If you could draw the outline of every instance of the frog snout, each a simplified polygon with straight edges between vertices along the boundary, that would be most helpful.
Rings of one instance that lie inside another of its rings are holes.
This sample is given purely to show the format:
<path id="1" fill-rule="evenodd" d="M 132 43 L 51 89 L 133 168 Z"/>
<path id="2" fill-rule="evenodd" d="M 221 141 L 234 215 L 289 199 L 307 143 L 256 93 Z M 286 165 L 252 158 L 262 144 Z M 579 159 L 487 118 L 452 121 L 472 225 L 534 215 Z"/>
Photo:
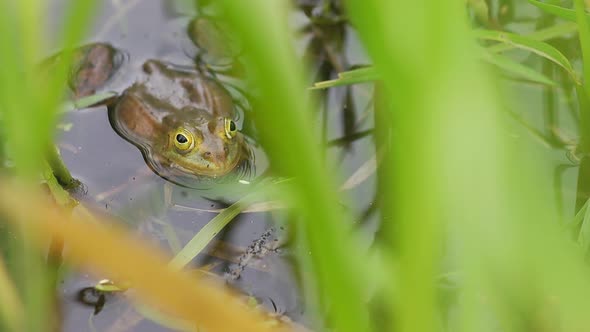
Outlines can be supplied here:
<path id="1" fill-rule="evenodd" d="M 202 158 L 206 160 L 215 163 L 213 164 L 221 165 L 225 162 L 226 158 L 225 152 L 221 151 L 220 153 L 217 153 L 207 150 L 201 152 L 201 154 Z"/>

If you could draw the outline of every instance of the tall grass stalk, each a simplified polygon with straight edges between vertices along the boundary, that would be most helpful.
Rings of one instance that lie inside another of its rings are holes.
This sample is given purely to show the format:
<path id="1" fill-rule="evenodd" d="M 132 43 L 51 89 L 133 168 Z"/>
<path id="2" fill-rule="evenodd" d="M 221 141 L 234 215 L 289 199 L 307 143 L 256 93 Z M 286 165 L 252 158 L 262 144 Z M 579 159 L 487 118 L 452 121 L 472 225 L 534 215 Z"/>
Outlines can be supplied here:
<path id="1" fill-rule="evenodd" d="M 352 220 L 337 204 L 338 198 L 333 176 L 326 170 L 318 143 L 313 134 L 315 127 L 311 119 L 310 100 L 305 89 L 302 62 L 296 57 L 288 24 L 288 2 L 259 0 L 245 1 L 226 0 L 221 2 L 235 31 L 243 41 L 246 51 L 247 63 L 260 94 L 254 104 L 256 111 L 256 123 L 263 143 L 279 175 L 296 177 L 290 192 L 298 217 L 298 227 L 302 227 L 311 257 L 311 268 L 317 278 L 318 288 L 323 295 L 334 328 L 339 331 L 367 331 L 369 327 L 364 295 L 361 289 L 362 276 L 366 269 L 359 257 L 360 248 L 358 242 L 351 232 Z"/>
<path id="2" fill-rule="evenodd" d="M 580 140 L 578 149 L 580 153 L 581 157 L 580 165 L 578 175 L 578 183 L 576 205 L 576 212 L 580 209 L 590 197 L 590 160 L 587 155 L 590 153 L 590 105 L 589 101 L 590 93 L 590 39 L 590 26 L 586 16 L 584 1 L 579 1 L 574 1 L 575 11 L 575 16 L 577 21 L 583 64 L 583 82 L 581 86 L 577 84 L 576 89 L 578 100 L 580 119 L 579 124 Z"/>
<path id="3" fill-rule="evenodd" d="M 396 241 L 399 249 L 391 254 L 399 258 L 399 292 L 393 300 L 390 312 L 398 331 L 433 331 L 441 329 L 441 315 L 437 303 L 438 289 L 435 281 L 442 269 L 459 270 L 461 277 L 461 311 L 456 328 L 466 331 L 479 331 L 489 329 L 486 318 L 491 316 L 509 331 L 524 331 L 537 310 L 554 294 L 559 294 L 559 313 L 569 317 L 564 326 L 582 326 L 587 323 L 579 308 L 587 305 L 589 283 L 584 276 L 584 263 L 558 231 L 558 216 L 551 207 L 551 197 L 547 189 L 551 187 L 541 171 L 549 166 L 532 142 L 510 139 L 507 120 L 498 105 L 501 98 L 495 90 L 490 75 L 477 64 L 474 42 L 470 36 L 462 1 L 360 1 L 348 0 L 348 11 L 378 69 L 380 68 L 390 105 L 392 134 L 390 140 L 393 156 L 391 183 L 386 184 L 394 189 L 393 199 L 395 224 L 388 238 Z M 442 264 L 442 248 L 447 248 L 445 258 L 453 264 Z M 568 275 L 568 283 L 560 282 L 564 275 Z"/>
<path id="4" fill-rule="evenodd" d="M 22 180 L 31 183 L 39 177 L 47 149 L 52 147 L 53 131 L 58 104 L 64 95 L 68 64 L 67 57 L 51 77 L 41 74 L 38 64 L 46 52 L 48 36 L 45 19 L 47 1 L 1 1 L 0 10 L 3 14 L 0 23 L 0 44 L 2 48 L 0 60 L 3 69 L 0 75 L 0 119 L 7 145 L 7 149 L 15 165 L 15 172 Z M 26 232 L 19 228 L 19 239 L 11 249 L 7 261 L 22 295 L 27 319 L 22 322 L 25 331 L 42 331 L 56 323 L 56 317 L 51 317 L 50 309 L 53 305 L 47 268 L 40 254 L 31 247 L 30 240 Z M 71 10 L 63 21 L 63 38 L 59 46 L 69 50 L 82 39 L 93 11 L 94 1 L 71 1 L 67 8 Z"/>

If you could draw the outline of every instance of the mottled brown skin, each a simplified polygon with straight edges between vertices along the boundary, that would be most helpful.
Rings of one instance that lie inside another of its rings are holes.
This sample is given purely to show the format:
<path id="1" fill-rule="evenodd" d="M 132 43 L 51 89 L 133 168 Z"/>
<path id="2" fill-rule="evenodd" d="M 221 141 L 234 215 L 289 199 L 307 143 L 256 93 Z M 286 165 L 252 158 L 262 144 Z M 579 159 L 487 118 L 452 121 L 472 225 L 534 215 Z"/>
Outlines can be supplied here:
<path id="1" fill-rule="evenodd" d="M 226 175 L 236 168 L 240 163 L 249 158 L 249 151 L 243 135 L 232 125 L 235 130 L 231 135 L 227 132 L 230 121 L 235 117 L 234 105 L 230 95 L 219 83 L 193 71 L 179 69 L 155 60 L 149 60 L 142 66 L 146 76 L 146 81 L 135 84 L 126 90 L 109 114 L 111 122 L 120 135 L 141 149 L 147 162 L 159 174 L 165 177 L 169 174 L 180 175 L 215 177 Z M 176 141 L 179 132 L 193 138 L 193 148 L 180 150 Z"/>
<path id="2" fill-rule="evenodd" d="M 108 81 L 115 71 L 117 66 L 116 56 L 118 51 L 110 45 L 105 43 L 94 43 L 82 47 L 74 53 L 72 62 L 74 65 L 70 77 L 70 86 L 74 94 L 75 98 L 85 97 L 93 94 Z"/>

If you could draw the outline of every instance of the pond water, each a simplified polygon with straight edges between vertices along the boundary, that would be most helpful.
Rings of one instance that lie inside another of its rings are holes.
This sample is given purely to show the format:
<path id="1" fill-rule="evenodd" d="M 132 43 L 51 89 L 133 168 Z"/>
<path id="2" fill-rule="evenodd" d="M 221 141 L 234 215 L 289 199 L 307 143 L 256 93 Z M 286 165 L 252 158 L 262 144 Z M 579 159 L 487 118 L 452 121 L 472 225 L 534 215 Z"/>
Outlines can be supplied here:
<path id="1" fill-rule="evenodd" d="M 145 240 L 157 244 L 172 256 L 221 210 L 241 197 L 243 192 L 232 187 L 223 190 L 186 188 L 170 183 L 151 171 L 139 150 L 120 137 L 110 125 L 106 105 L 68 112 L 61 120 L 59 147 L 64 160 L 73 175 L 84 183 L 86 193 L 80 199 L 95 212 L 114 216 Z M 208 266 L 213 273 L 225 278 L 230 285 L 255 298 L 271 312 L 288 317 L 299 324 L 306 325 L 318 318 L 307 310 L 302 294 L 304 276 L 293 257 L 298 248 L 292 244 L 293 232 L 286 224 L 289 216 L 283 210 L 271 208 L 267 211 L 240 214 L 216 238 L 204 253 L 191 262 L 189 268 Z M 120 69 L 101 91 L 122 92 L 141 77 L 141 65 L 149 58 L 194 68 L 197 49 L 186 34 L 187 26 L 195 13 L 183 14 L 184 9 L 173 1 L 128 1 L 104 1 L 92 33 L 86 42 L 107 42 L 122 51 L 125 59 Z M 373 87 L 366 85 L 331 89 L 329 93 L 315 92 L 323 105 L 317 115 L 317 127 L 309 131 L 318 133 L 318 144 L 326 144 L 326 158 L 332 163 L 350 197 L 344 205 L 356 212 L 359 226 L 365 229 L 369 241 L 376 228 L 378 216 L 373 204 L 375 194 L 374 165 L 374 149 L 370 133 L 373 123 L 370 100 Z M 82 303 L 79 298 L 81 291 L 108 277 L 72 271 L 63 281 L 62 294 L 63 331 L 165 331 L 169 329 L 147 319 L 122 295 L 107 296 L 102 308 Z M 336 72 L 357 64 L 366 64 L 367 60 L 351 28 L 340 24 L 336 27 L 313 27 L 296 42 L 299 53 L 307 55 L 319 74 L 313 80 L 333 78 Z M 266 176 L 266 172 L 271 168 L 262 148 L 256 144 L 256 136 L 248 114 L 256 111 L 247 109 L 240 114 L 239 126 L 250 134 L 256 156 L 252 179 Z M 303 27 L 309 22 L 302 12 L 296 10 L 293 14 L 294 27 Z M 246 260 L 247 247 L 260 243 L 265 250 Z M 63 4 L 55 0 L 52 9 L 53 17 L 58 23 Z"/>

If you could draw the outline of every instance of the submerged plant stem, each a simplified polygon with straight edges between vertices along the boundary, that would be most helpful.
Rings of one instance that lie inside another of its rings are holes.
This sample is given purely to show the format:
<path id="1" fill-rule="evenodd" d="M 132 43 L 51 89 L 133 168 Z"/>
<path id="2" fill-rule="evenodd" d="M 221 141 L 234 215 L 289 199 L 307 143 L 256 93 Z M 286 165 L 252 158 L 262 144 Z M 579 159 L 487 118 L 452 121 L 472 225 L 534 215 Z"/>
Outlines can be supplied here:
<path id="1" fill-rule="evenodd" d="M 62 159 L 56 147 L 49 147 L 47 150 L 47 161 L 55 177 L 61 185 L 68 189 L 74 188 L 79 185 L 79 181 L 73 178 Z"/>

